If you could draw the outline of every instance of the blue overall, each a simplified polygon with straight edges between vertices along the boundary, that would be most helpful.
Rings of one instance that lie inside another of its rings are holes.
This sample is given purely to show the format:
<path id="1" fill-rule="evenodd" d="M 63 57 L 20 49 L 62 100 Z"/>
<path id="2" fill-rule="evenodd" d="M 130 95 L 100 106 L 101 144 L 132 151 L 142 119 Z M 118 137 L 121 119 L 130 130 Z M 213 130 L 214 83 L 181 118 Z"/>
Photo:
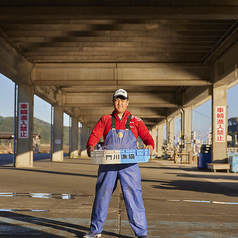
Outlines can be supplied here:
<path id="1" fill-rule="evenodd" d="M 104 223 L 106 219 L 108 208 L 112 193 L 113 193 L 116 187 L 118 178 L 120 182 L 123 195 L 128 216 L 129 222 L 136 236 L 140 236 L 147 235 L 147 223 L 145 214 L 145 210 L 142 198 L 141 181 L 141 177 L 140 170 L 138 164 L 134 163 L 132 164 L 105 164 L 99 165 L 98 174 L 98 179 L 96 185 L 96 193 L 92 213 L 90 230 L 96 233 L 101 233 L 103 229 Z M 125 130 L 115 130 L 115 119 L 112 115 L 112 129 L 108 133 L 105 140 L 104 147 L 111 150 L 116 149 L 137 149 L 137 142 L 135 137 L 131 130 L 129 125 L 131 116 L 129 117 L 127 121 Z"/>

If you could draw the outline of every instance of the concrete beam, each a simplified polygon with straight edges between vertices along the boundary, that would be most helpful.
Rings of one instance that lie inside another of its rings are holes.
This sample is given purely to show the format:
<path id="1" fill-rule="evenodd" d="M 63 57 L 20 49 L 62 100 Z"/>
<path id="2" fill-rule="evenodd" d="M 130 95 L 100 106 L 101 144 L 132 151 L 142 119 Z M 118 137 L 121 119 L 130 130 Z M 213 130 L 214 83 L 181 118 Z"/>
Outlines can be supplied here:
<path id="1" fill-rule="evenodd" d="M 144 122 L 144 123 L 149 125 L 153 125 L 157 123 L 162 119 L 164 119 L 164 117 L 153 118 L 149 117 L 151 118 L 145 117 L 140 117 Z M 84 117 L 79 117 L 80 120 L 88 124 L 92 124 L 96 125 L 94 124 L 99 120 L 101 116 L 104 116 L 102 115 L 97 117 L 96 116 L 94 117 L 88 117 L 82 118 Z"/>
<path id="2" fill-rule="evenodd" d="M 35 91 L 35 94 L 44 100 L 53 105 L 57 104 L 57 96 L 56 98 L 57 91 L 56 87 L 52 86 L 45 86 L 41 85 L 43 86 L 36 86 L 34 87 Z"/>
<path id="3" fill-rule="evenodd" d="M 124 6 L 117 5 L 115 6 L 96 6 L 98 7 L 90 6 L 68 6 L 32 7 L 30 11 L 28 7 L 21 6 L 21 11 L 19 12 L 19 7 L 0 7 L 0 21 L 10 17 L 12 19 L 19 19 L 19 13 L 21 15 L 21 19 L 26 19 L 30 20 L 39 19 L 56 19 L 60 15 L 62 19 L 71 19 L 75 20 L 80 19 L 113 19 L 117 20 L 120 16 L 120 19 L 133 19 L 148 20 L 152 18 L 155 19 L 193 19 L 208 20 L 219 19 L 232 20 L 238 18 L 238 8 L 237 4 L 228 4 L 223 2 L 221 5 L 215 4 L 211 1 L 203 5 L 202 4 L 198 5 L 189 3 L 183 1 L 180 5 L 152 3 L 149 0 L 148 3 L 144 2 L 144 4 L 140 6 L 135 4 L 131 5 L 123 3 Z"/>
<path id="4" fill-rule="evenodd" d="M 64 106 L 68 107 L 93 106 L 101 106 L 112 107 L 112 97 L 111 93 L 67 93 L 64 97 Z M 138 107 L 177 107 L 174 103 L 174 98 L 173 94 L 165 93 L 156 94 L 136 93 L 130 93 L 129 106 Z"/>
<path id="5" fill-rule="evenodd" d="M 206 86 L 202 87 L 194 87 L 188 88 L 184 94 L 183 93 L 183 98 L 182 103 L 184 107 L 188 107 L 194 105 L 195 105 L 199 102 L 211 97 L 212 91 L 210 87 L 205 87 Z"/>
<path id="6" fill-rule="evenodd" d="M 214 69 L 215 73 L 214 82 L 217 86 L 219 84 L 222 85 L 227 84 L 227 85 L 231 84 L 238 79 L 238 43 L 236 43 L 226 51 L 214 64 Z"/>
<path id="7" fill-rule="evenodd" d="M 184 64 L 162 63 L 120 63 L 116 64 L 112 63 L 76 63 L 74 64 L 36 64 L 33 71 L 32 78 L 35 85 L 42 85 L 69 86 L 78 85 L 82 86 L 113 85 L 122 87 L 126 85 L 162 86 L 192 86 L 211 85 L 212 68 L 208 65 L 196 64 Z"/>
<path id="8" fill-rule="evenodd" d="M 157 118 L 162 117 L 164 118 L 166 114 L 166 109 L 144 108 L 138 108 L 128 107 L 128 109 L 132 115 L 139 116 L 137 117 L 152 118 Z M 80 111 L 79 116 L 82 117 L 89 117 L 87 118 L 94 117 L 101 117 L 102 115 L 111 114 L 113 110 L 113 109 L 112 105 L 111 108 L 102 108 L 104 107 L 99 108 L 93 107 L 89 109 L 91 110 L 85 109 L 80 109 Z"/>
<path id="9" fill-rule="evenodd" d="M 35 43 L 36 51 L 42 52 L 45 48 L 39 47 L 40 45 L 36 43 L 36 39 L 41 41 L 37 42 L 45 42 L 51 43 L 46 39 L 42 39 L 40 36 L 47 32 L 47 35 L 54 34 L 58 36 L 60 35 L 59 31 L 78 32 L 92 32 L 96 34 L 106 31 L 118 32 L 127 31 L 134 32 L 134 34 L 138 35 L 138 32 L 153 30 L 153 32 L 161 32 L 164 30 L 169 30 L 168 34 L 174 31 L 184 31 L 184 27 L 177 24 L 171 24 L 165 27 L 160 23 L 163 23 L 163 20 L 154 20 L 150 22 L 153 25 L 148 25 L 148 22 L 142 21 L 135 22 L 136 24 L 128 22 L 104 20 L 85 21 L 75 20 L 73 24 L 66 20 L 60 20 L 60 24 L 53 22 L 45 24 L 46 20 L 42 19 L 36 22 L 28 22 L 28 24 L 14 24 L 14 23 L 10 25 L 5 22 L 0 20 L 1 28 L 6 32 L 11 32 L 12 34 L 18 32 L 18 39 L 21 32 L 25 31 L 29 43 Z M 202 29 L 206 31 L 217 31 L 221 30 L 221 26 L 218 27 L 217 23 L 212 22 L 208 24 L 197 21 L 200 23 L 196 25 L 187 24 L 186 29 L 193 31 L 198 31 Z M 85 51 L 89 51 L 92 47 L 102 49 L 100 42 L 78 42 L 78 46 L 77 50 L 81 50 L 84 46 Z M 113 43 L 109 42 L 105 42 L 103 49 L 108 50 L 107 47 L 113 47 L 117 50 L 117 46 L 121 48 L 128 46 L 129 42 Z M 159 45 L 154 43 L 146 44 L 141 44 L 141 42 L 134 42 L 129 45 L 135 47 L 144 47 L 151 48 Z M 191 46 L 192 43 L 184 42 L 184 46 Z M 222 30 L 226 31 L 229 24 L 226 24 Z M 56 51 L 53 47 L 47 49 L 50 51 Z M 66 47 L 61 50 L 64 51 L 68 51 L 68 47 Z M 180 46 L 178 45 L 171 44 L 171 46 L 175 47 L 175 48 Z M 30 33 L 32 37 L 34 33 L 34 38 L 29 38 Z M 204 44 L 204 42 L 200 42 L 199 45 Z M 165 45 L 161 44 L 159 46 L 163 47 Z M 62 32 L 61 36 L 65 36 Z M 25 40 L 24 35 L 22 40 Z M 213 46 L 212 43 L 209 48 Z M 110 32 L 107 33 L 107 35 L 111 33 Z M 35 37 L 39 36 L 39 39 Z M 113 27 L 110 25 L 113 24 Z M 197 44 L 197 42 L 193 44 Z M 205 45 L 207 45 L 206 41 Z"/>
<path id="10" fill-rule="evenodd" d="M 0 73 L 4 75 L 13 81 L 18 84 L 26 84 L 31 85 L 31 71 L 33 67 L 33 65 L 27 61 L 24 57 L 22 57 L 20 53 L 15 50 L 11 45 L 1 38 L 0 39 Z"/>

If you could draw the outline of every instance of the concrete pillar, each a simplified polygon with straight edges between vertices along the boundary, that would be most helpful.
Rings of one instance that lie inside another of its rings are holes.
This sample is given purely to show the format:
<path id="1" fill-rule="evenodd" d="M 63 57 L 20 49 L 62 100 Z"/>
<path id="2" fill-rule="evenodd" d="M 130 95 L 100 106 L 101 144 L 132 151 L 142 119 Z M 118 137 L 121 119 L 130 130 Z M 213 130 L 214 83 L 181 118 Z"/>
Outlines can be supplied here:
<path id="1" fill-rule="evenodd" d="M 172 118 L 168 118 L 166 122 L 166 134 L 167 146 L 168 152 L 171 158 L 173 158 L 174 154 L 174 119 Z"/>
<path id="2" fill-rule="evenodd" d="M 189 153 L 191 154 L 191 122 L 191 107 L 186 107 L 188 108 L 184 108 L 184 113 L 185 113 L 184 117 L 185 121 L 184 126 L 185 145 L 183 151 L 185 153 Z M 192 160 L 191 156 L 189 155 L 183 155 L 182 161 L 185 162 L 191 162 Z"/>
<path id="3" fill-rule="evenodd" d="M 79 156 L 78 145 L 78 119 L 76 117 L 72 117 L 71 130 L 71 138 L 70 142 L 71 140 L 70 153 L 70 158 L 77 158 Z"/>
<path id="4" fill-rule="evenodd" d="M 174 117 L 170 122 L 170 143 L 171 149 L 175 150 L 174 149 L 174 141 L 175 137 L 174 126 L 174 121 L 175 123 Z"/>
<path id="5" fill-rule="evenodd" d="M 162 149 L 164 140 L 163 135 L 163 130 L 164 124 L 160 124 L 159 126 L 158 124 L 158 134 L 157 147 L 158 149 L 157 154 L 158 152 L 157 156 L 160 157 L 163 155 L 163 147 Z"/>
<path id="6" fill-rule="evenodd" d="M 168 148 L 169 150 L 173 150 L 174 148 L 174 120 L 173 118 L 169 118 L 166 123 L 166 135 Z"/>
<path id="7" fill-rule="evenodd" d="M 151 135 L 154 141 L 155 145 L 155 147 L 152 154 L 155 154 L 156 152 L 156 146 L 157 136 L 158 132 L 157 131 L 157 127 L 153 127 L 151 131 Z"/>
<path id="8" fill-rule="evenodd" d="M 18 85 L 18 112 L 17 117 L 18 117 L 17 140 L 17 153 L 15 161 L 15 167 L 33 167 L 33 106 L 34 90 L 32 86 L 26 85 Z"/>
<path id="9" fill-rule="evenodd" d="M 88 127 L 87 132 L 87 141 L 92 132 L 92 129 Z"/>
<path id="10" fill-rule="evenodd" d="M 227 102 L 227 85 L 219 85 L 213 87 L 212 98 L 212 159 L 213 163 L 224 163 L 228 161 L 226 161 L 227 155 Z"/>
<path id="11" fill-rule="evenodd" d="M 52 161 L 63 161 L 63 107 L 59 106 L 55 106 L 54 108 L 54 112 L 53 129 L 53 148 Z"/>
<path id="12" fill-rule="evenodd" d="M 81 155 L 82 147 L 82 125 L 80 122 L 79 133 L 79 155 Z"/>
<path id="13" fill-rule="evenodd" d="M 81 156 L 87 156 L 86 149 L 87 142 L 88 138 L 88 126 L 87 128 L 86 124 L 82 123 L 82 127 L 81 140 L 82 145 Z"/>
<path id="14" fill-rule="evenodd" d="M 156 126 L 155 129 L 155 133 L 154 144 L 154 148 L 155 146 L 153 153 L 154 154 L 157 156 L 158 156 L 158 126 Z"/>

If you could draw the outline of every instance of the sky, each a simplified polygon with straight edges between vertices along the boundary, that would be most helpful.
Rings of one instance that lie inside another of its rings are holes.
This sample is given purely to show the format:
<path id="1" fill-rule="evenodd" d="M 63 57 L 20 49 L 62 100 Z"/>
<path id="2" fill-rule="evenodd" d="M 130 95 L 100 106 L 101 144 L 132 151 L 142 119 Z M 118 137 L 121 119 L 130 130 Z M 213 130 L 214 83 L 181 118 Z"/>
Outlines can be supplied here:
<path id="1" fill-rule="evenodd" d="M 193 109 L 192 114 L 193 120 L 192 125 L 193 123 L 193 130 L 196 131 L 196 138 L 206 140 L 207 133 L 208 133 L 211 126 L 211 100 L 210 100 L 198 107 Z M 0 75 L 0 116 L 5 117 L 14 117 L 14 91 L 15 83 L 1 74 Z M 35 117 L 49 123 L 51 122 L 51 105 L 37 96 L 34 96 L 34 117 Z M 227 95 L 228 115 L 228 119 L 232 117 L 238 117 L 237 97 L 238 91 L 238 85 L 237 85 L 227 90 Z M 178 135 L 180 128 L 180 118 L 175 120 L 174 125 L 175 136 Z M 70 117 L 64 113 L 64 126 L 69 126 L 70 121 Z"/>
<path id="2" fill-rule="evenodd" d="M 14 115 L 14 93 L 15 83 L 11 80 L 5 77 L 4 75 L 0 74 L 0 103 L 1 101 L 0 108 L 0 116 L 5 117 L 13 117 Z M 51 105 L 37 96 L 35 94 L 34 99 L 34 108 L 33 113 L 34 111 L 34 117 L 35 117 L 49 123 L 51 123 Z M 68 115 L 64 113 L 64 126 L 69 126 L 69 117 Z"/>

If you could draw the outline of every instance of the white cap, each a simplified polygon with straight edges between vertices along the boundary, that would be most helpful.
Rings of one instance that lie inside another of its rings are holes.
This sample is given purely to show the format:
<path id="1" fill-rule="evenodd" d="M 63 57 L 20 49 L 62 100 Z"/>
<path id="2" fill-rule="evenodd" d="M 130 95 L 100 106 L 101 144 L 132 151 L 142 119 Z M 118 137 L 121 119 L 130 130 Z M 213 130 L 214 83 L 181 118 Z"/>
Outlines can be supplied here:
<path id="1" fill-rule="evenodd" d="M 128 95 L 126 91 L 123 89 L 119 89 L 116 91 L 115 92 L 113 96 L 113 100 L 114 99 L 120 96 L 125 97 L 123 98 L 128 99 Z"/>

